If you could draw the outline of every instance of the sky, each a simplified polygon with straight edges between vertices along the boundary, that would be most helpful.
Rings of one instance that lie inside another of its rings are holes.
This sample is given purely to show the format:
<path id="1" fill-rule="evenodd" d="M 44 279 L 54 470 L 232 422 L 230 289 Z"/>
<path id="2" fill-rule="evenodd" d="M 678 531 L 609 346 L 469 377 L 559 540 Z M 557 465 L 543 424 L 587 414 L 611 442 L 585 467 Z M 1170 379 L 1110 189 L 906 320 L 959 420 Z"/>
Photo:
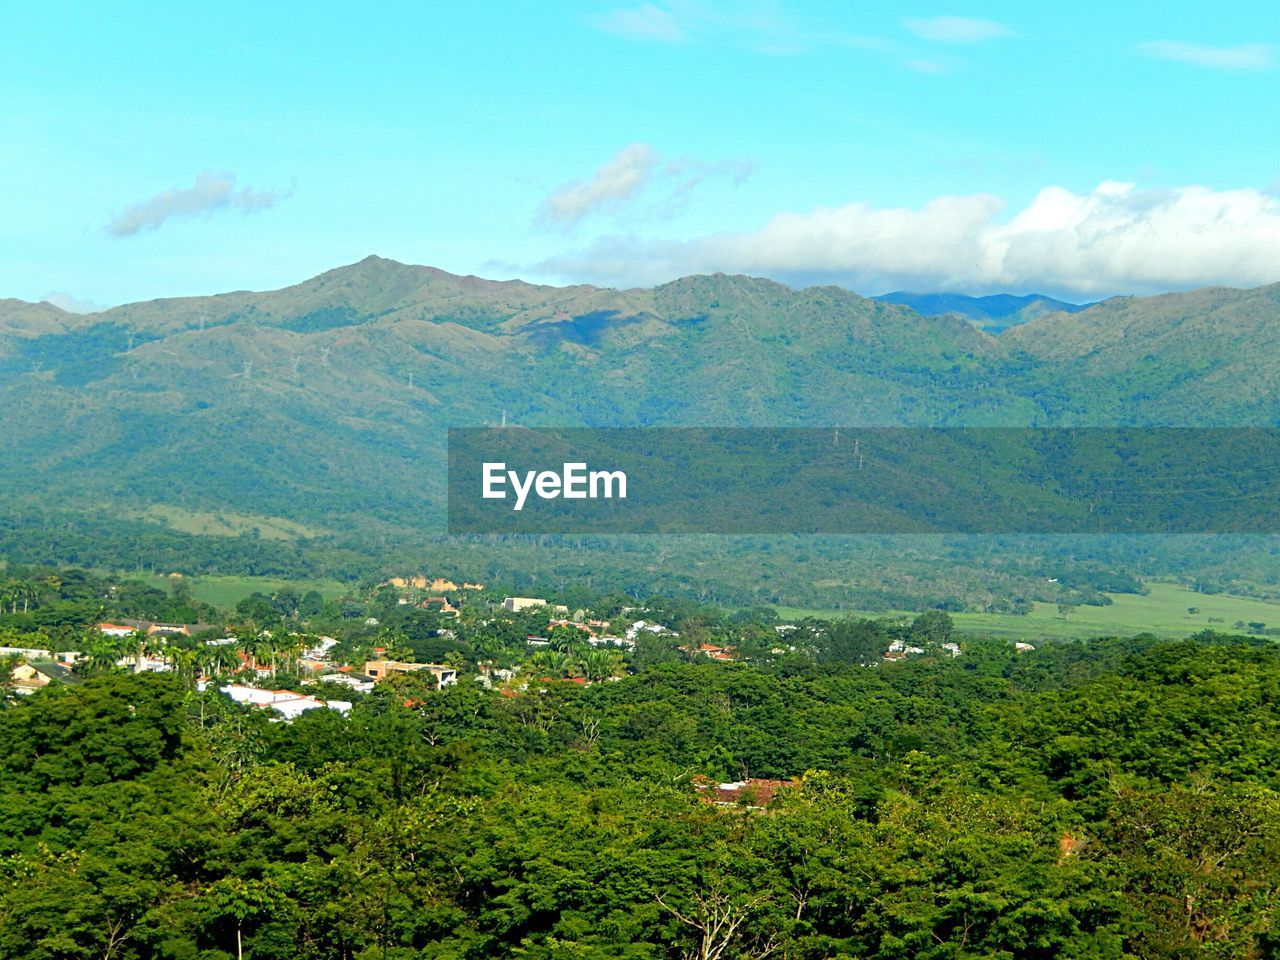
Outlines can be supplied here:
<path id="1" fill-rule="evenodd" d="M 85 309 L 143 299 L 284 286 L 371 254 L 488 277 L 632 287 L 715 270 L 772 277 L 796 286 L 832 282 L 869 295 L 892 290 L 1045 293 L 1079 301 L 1213 285 L 1254 286 L 1280 280 L 1280 5 L 1238 2 L 1161 4 L 893 3 L 684 0 L 436 3 L 76 3 L 0 1 L 0 295 Z"/>

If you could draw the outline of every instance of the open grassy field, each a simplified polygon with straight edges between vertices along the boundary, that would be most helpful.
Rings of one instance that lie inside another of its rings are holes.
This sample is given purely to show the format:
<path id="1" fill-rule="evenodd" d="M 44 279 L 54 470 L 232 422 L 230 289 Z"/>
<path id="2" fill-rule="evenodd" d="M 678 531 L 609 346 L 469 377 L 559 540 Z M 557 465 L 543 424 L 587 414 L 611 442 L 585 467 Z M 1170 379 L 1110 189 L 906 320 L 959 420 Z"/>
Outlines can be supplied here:
<path id="1" fill-rule="evenodd" d="M 1131 635 L 1144 632 L 1173 637 L 1185 636 L 1209 628 L 1225 631 L 1235 630 L 1234 624 L 1257 622 L 1273 627 L 1280 626 L 1280 604 L 1224 594 L 1212 595 L 1200 594 L 1174 584 L 1151 582 L 1148 595 L 1111 594 L 1113 604 L 1103 607 L 1078 605 L 1064 619 L 1054 604 L 1037 603 L 1030 614 L 1023 616 L 970 613 L 953 614 L 957 627 L 964 631 L 1031 641 L 1047 638 L 1082 638 L 1105 635 Z M 805 616 L 838 617 L 847 615 L 848 611 L 826 611 L 782 607 L 778 612 L 787 621 Z M 911 611 L 894 611 L 903 615 L 911 615 Z M 1188 608 L 1196 608 L 1198 612 L 1189 614 Z M 884 616 L 868 613 L 863 616 Z"/>
<path id="2" fill-rule="evenodd" d="M 256 531 L 264 540 L 295 540 L 319 535 L 321 531 L 283 518 L 243 514 L 225 511 L 217 513 L 188 510 L 170 505 L 156 504 L 137 516 L 143 519 L 164 524 L 174 530 L 199 536 L 238 536 Z"/>
<path id="3" fill-rule="evenodd" d="M 183 578 L 195 598 L 223 610 L 232 610 L 239 601 L 255 592 L 269 594 L 289 586 L 301 594 L 313 589 L 319 591 L 326 600 L 342 596 L 349 588 L 338 581 L 328 580 L 289 580 L 266 577 L 232 576 L 190 576 Z M 142 578 L 160 589 L 168 590 L 172 579 L 165 575 L 156 575 Z"/>

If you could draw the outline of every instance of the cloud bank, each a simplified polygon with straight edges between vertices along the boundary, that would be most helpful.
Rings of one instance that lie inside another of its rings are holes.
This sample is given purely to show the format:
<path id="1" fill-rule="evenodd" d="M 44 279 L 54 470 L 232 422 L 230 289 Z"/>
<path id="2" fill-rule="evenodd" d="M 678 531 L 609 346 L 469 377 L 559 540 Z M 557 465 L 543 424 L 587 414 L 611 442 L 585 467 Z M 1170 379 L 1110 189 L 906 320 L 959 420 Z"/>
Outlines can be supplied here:
<path id="1" fill-rule="evenodd" d="M 236 176 L 227 172 L 203 172 L 197 175 L 194 186 L 170 189 L 131 205 L 113 218 L 107 225 L 107 232 L 113 236 L 125 237 L 156 229 L 171 219 L 207 215 L 219 210 L 232 209 L 248 214 L 268 209 L 291 195 L 292 191 L 264 191 L 247 188 L 236 190 Z"/>
<path id="2" fill-rule="evenodd" d="M 657 242 L 605 236 L 584 250 L 546 260 L 539 269 L 561 277 L 620 285 L 657 283 L 691 273 L 724 272 L 766 275 L 797 284 L 838 283 L 867 294 L 900 289 L 972 292 L 1021 291 L 1094 298 L 1124 293 L 1142 294 L 1209 285 L 1255 286 L 1280 281 L 1280 199 L 1255 189 L 1217 190 L 1201 186 L 1140 190 L 1128 183 L 1106 182 L 1084 194 L 1053 186 L 1043 188 L 1027 206 L 1006 217 L 1003 201 L 992 195 L 942 196 L 916 208 L 877 208 L 864 203 L 779 215 L 755 232 L 711 235 L 685 242 Z"/>

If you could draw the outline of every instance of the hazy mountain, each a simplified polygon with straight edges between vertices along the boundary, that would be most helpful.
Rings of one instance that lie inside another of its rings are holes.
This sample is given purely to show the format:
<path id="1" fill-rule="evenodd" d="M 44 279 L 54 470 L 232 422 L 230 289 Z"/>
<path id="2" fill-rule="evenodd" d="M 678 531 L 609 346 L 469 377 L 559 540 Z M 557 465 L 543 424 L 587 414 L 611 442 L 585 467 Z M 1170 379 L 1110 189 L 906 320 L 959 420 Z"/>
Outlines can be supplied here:
<path id="1" fill-rule="evenodd" d="M 1086 309 L 1086 305 L 1067 302 L 1039 294 L 1020 296 L 1001 294 L 976 297 L 953 293 L 916 293 L 897 291 L 873 298 L 883 302 L 906 306 L 925 316 L 952 314 L 961 316 L 990 332 L 997 332 L 1045 315 L 1055 313 L 1074 313 Z"/>

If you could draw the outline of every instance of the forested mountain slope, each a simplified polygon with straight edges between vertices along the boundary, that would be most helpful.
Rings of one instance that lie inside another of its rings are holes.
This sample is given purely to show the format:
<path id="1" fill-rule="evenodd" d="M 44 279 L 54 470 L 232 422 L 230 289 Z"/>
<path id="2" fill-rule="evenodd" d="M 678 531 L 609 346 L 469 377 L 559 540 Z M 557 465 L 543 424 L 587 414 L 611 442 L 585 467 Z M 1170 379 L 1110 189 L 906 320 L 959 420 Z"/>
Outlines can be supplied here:
<path id="1" fill-rule="evenodd" d="M 405 544 L 421 544 L 442 529 L 445 428 L 506 422 L 530 425 L 974 425 L 1274 423 L 1280 413 L 1280 363 L 1272 346 L 1280 319 L 1280 287 L 1110 300 L 1073 314 L 1052 314 L 994 337 L 956 314 L 928 317 L 831 286 L 794 290 L 773 281 L 725 275 L 687 277 L 652 289 L 620 290 L 490 281 L 372 257 L 282 290 L 151 301 L 78 316 L 49 305 L 0 300 L 0 425 L 7 453 L 0 460 L 0 491 L 13 524 L 55 529 L 49 511 L 168 524 L 185 512 L 282 518 L 370 557 Z"/>

